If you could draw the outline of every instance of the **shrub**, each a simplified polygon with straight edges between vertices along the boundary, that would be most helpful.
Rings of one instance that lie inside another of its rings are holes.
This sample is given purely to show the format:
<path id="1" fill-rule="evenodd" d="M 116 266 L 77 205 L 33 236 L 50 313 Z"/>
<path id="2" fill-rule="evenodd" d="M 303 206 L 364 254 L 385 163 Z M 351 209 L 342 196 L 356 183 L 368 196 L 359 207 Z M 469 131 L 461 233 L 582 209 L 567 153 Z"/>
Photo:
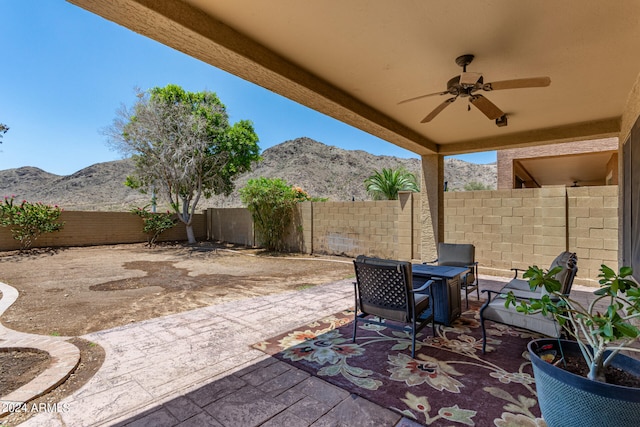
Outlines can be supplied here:
<path id="1" fill-rule="evenodd" d="M 480 182 L 475 181 L 471 181 L 464 185 L 464 190 L 467 191 L 476 191 L 493 190 L 493 189 L 490 185 L 486 185 Z"/>
<path id="2" fill-rule="evenodd" d="M 291 187 L 283 180 L 278 178 L 270 179 L 262 177 L 249 180 L 246 186 L 240 189 L 241 200 L 246 205 L 252 216 L 259 241 L 267 250 L 276 251 L 281 251 L 285 249 L 284 241 L 292 221 L 296 202 L 310 200 L 308 194 L 298 187 Z"/>
<path id="3" fill-rule="evenodd" d="M 147 245 L 150 247 L 154 245 L 161 234 L 165 231 L 173 227 L 177 222 L 174 215 L 168 211 L 165 213 L 155 213 L 147 211 L 148 205 L 141 208 L 140 207 L 131 209 L 132 213 L 142 218 L 143 222 L 143 232 L 147 233 L 148 237 L 148 241 Z"/>
<path id="4" fill-rule="evenodd" d="M 5 197 L 4 201 L 0 206 L 0 225 L 9 228 L 14 239 L 20 242 L 20 251 L 25 250 L 30 248 L 33 243 L 40 235 L 61 230 L 64 226 L 64 222 L 58 222 L 62 209 L 57 206 L 46 205 L 40 202 L 35 203 L 31 203 L 24 200 L 19 204 L 14 203 L 14 196 L 9 197 Z"/>

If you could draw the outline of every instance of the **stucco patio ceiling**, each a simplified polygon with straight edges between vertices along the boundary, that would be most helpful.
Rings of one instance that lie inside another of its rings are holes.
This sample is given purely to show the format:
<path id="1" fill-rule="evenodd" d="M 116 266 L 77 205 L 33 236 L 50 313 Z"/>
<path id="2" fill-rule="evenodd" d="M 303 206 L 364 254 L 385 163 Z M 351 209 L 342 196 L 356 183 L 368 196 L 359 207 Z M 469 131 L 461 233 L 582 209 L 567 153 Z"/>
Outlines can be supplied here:
<path id="1" fill-rule="evenodd" d="M 317 1 L 281 0 L 68 0 L 106 18 L 305 105 L 420 154 L 450 154 L 561 141 L 617 136 L 625 103 L 640 70 L 640 2 L 633 0 L 606 2 L 600 0 L 474 1 L 470 0 L 416 1 L 329 0 Z M 481 92 L 508 115 L 508 127 L 498 127 L 473 106 L 469 112 L 467 99 L 459 99 L 428 124 L 419 122 L 447 97 L 438 95 L 398 106 L 402 99 L 445 90 L 447 81 L 461 71 L 454 58 L 467 52 L 476 56 L 467 71 L 481 72 L 486 82 L 542 76 L 551 77 L 550 87 Z"/>
<path id="2" fill-rule="evenodd" d="M 606 185 L 607 173 L 607 164 L 615 152 L 609 151 L 600 152 L 521 159 L 514 160 L 535 180 L 537 184 L 541 186 L 558 185 L 573 186 Z"/>

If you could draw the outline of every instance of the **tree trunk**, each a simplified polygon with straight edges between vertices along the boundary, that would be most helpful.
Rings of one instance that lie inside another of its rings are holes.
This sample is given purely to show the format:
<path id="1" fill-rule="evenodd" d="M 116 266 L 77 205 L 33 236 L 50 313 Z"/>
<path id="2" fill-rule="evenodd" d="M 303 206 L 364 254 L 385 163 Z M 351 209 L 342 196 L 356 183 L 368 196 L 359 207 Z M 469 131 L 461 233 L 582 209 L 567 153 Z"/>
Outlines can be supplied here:
<path id="1" fill-rule="evenodd" d="M 188 242 L 190 244 L 194 244 L 196 243 L 196 239 L 194 234 L 193 225 L 190 223 L 186 225 L 186 230 Z"/>

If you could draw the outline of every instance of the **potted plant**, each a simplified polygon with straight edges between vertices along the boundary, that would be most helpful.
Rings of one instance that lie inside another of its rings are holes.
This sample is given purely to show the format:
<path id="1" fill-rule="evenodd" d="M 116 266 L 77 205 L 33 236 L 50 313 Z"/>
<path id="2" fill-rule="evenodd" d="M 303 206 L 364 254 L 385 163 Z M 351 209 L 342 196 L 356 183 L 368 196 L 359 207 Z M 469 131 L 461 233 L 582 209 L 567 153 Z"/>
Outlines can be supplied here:
<path id="1" fill-rule="evenodd" d="M 606 370 L 617 370 L 640 378 L 640 360 L 621 354 L 621 350 L 640 352 L 640 348 L 631 347 L 640 335 L 637 325 L 640 318 L 640 286 L 631 278 L 632 268 L 623 266 L 618 273 L 602 264 L 599 276 L 600 288 L 594 292 L 594 299 L 586 306 L 567 295 L 559 293 L 561 286 L 554 276 L 561 270 L 559 266 L 547 272 L 535 266 L 530 267 L 522 277 L 528 279 L 531 289 L 544 288 L 540 299 L 519 300 L 510 292 L 505 305 L 515 305 L 517 311 L 530 314 L 539 313 L 553 316 L 572 340 L 544 339 L 530 341 L 528 348 L 533 366 L 539 405 L 544 419 L 549 426 L 640 426 L 640 387 L 607 383 Z M 585 376 L 569 372 L 571 358 L 583 359 L 587 367 Z"/>

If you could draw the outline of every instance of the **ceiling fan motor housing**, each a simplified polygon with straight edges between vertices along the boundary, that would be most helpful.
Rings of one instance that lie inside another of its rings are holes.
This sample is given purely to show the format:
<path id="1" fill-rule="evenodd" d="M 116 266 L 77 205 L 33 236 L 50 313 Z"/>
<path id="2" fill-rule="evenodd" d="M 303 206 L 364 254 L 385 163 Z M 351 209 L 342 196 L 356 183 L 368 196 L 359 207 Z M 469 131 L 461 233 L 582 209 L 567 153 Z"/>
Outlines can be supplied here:
<path id="1" fill-rule="evenodd" d="M 455 59 L 456 64 L 464 69 L 462 73 L 448 80 L 446 91 L 427 94 L 401 101 L 400 104 L 418 100 L 435 95 L 450 95 L 451 97 L 443 101 L 424 118 L 420 123 L 427 123 L 432 120 L 459 97 L 469 98 L 469 102 L 491 120 L 495 120 L 495 124 L 500 127 L 507 126 L 507 115 L 487 98 L 477 92 L 482 90 L 488 92 L 496 90 L 542 87 L 549 86 L 552 80 L 548 77 L 540 77 L 524 78 L 485 83 L 481 73 L 473 72 L 467 72 L 466 67 L 475 59 L 473 54 L 464 54 Z"/>
<path id="2" fill-rule="evenodd" d="M 454 96 L 466 97 L 471 96 L 472 92 L 481 89 L 483 85 L 483 77 L 477 73 L 462 73 L 464 74 L 455 76 L 447 82 L 447 92 Z M 465 82 L 464 80 L 465 76 L 469 78 Z"/>

